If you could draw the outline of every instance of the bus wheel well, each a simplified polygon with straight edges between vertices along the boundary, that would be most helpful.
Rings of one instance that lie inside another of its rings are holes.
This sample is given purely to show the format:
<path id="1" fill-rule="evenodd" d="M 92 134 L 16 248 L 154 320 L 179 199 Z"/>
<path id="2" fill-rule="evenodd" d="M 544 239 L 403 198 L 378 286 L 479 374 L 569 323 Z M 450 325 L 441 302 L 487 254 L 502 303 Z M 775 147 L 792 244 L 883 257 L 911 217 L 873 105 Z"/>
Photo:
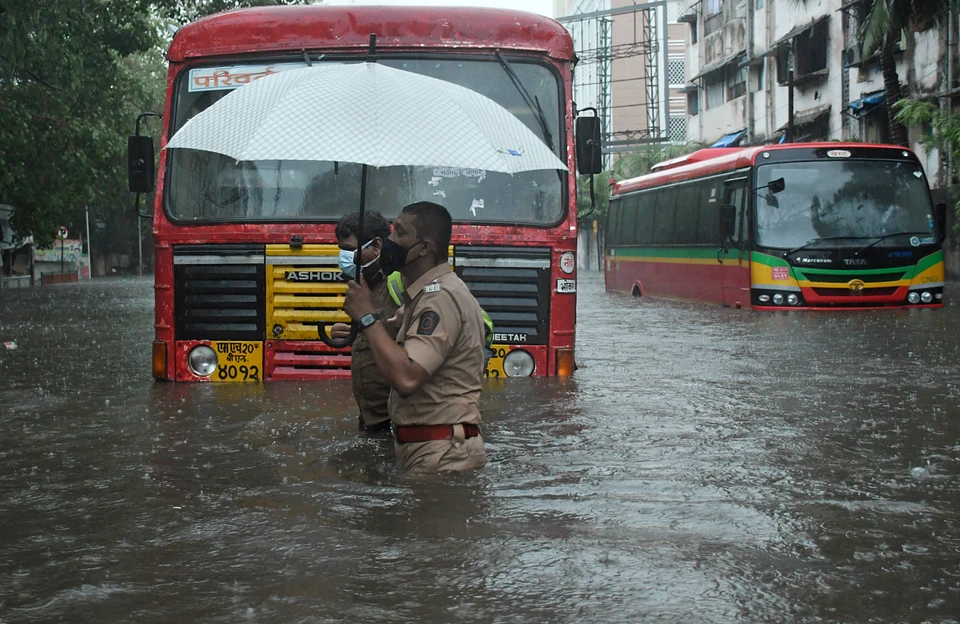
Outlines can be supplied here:
<path id="1" fill-rule="evenodd" d="M 642 297 L 643 293 L 641 288 L 638 284 L 634 284 L 631 292 L 632 296 L 637 297 L 637 298 Z"/>

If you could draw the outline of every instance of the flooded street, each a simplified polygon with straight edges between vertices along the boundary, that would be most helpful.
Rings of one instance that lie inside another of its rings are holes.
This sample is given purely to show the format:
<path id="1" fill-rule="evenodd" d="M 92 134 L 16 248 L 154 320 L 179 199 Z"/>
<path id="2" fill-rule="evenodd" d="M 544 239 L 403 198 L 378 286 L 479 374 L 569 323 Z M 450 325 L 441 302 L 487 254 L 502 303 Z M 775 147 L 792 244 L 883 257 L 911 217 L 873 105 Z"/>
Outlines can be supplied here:
<path id="1" fill-rule="evenodd" d="M 413 479 L 394 468 L 391 441 L 358 436 L 349 381 L 218 386 L 153 383 L 149 360 L 154 321 L 152 278 L 0 292 L 0 340 L 17 346 L 0 349 L 0 622 L 104 621 L 167 622 L 685 622 L 959 622 L 960 618 L 960 308 L 956 284 L 948 285 L 944 310 L 825 313 L 754 313 L 605 293 L 597 273 L 580 274 L 577 360 L 581 368 L 572 379 L 518 379 L 486 387 L 481 403 L 490 464 L 480 473 Z"/>

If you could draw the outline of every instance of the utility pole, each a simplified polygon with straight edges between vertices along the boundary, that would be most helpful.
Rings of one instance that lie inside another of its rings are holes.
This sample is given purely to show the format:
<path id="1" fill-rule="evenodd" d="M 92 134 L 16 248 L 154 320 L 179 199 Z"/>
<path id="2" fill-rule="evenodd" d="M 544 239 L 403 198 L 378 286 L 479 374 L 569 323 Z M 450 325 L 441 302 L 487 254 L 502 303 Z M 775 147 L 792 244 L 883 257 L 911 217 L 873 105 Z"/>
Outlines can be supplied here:
<path id="1" fill-rule="evenodd" d="M 142 257 L 142 236 L 141 232 L 142 224 L 142 219 L 138 216 L 137 220 L 138 228 L 138 275 L 142 277 L 143 262 Z"/>
<path id="2" fill-rule="evenodd" d="M 788 72 L 788 79 L 787 83 L 788 91 L 788 120 L 786 132 L 786 143 L 790 143 L 794 142 L 794 136 L 795 132 L 794 125 L 794 72 L 791 68 Z"/>
<path id="3" fill-rule="evenodd" d="M 92 280 L 92 250 L 90 234 L 89 219 L 89 212 L 88 208 L 85 208 L 86 229 L 87 235 L 87 244 L 88 274 L 88 278 Z"/>

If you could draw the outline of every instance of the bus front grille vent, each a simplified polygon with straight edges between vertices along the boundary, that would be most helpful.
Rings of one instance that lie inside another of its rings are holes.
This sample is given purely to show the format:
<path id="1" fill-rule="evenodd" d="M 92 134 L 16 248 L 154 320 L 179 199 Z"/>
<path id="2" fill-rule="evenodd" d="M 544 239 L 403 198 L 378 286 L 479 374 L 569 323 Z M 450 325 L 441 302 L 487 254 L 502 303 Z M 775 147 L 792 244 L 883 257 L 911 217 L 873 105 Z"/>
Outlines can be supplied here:
<path id="1" fill-rule="evenodd" d="M 551 250 L 547 248 L 476 246 L 455 246 L 454 265 L 455 270 L 493 321 L 496 334 L 495 341 L 500 344 L 547 344 L 549 327 L 550 273 Z"/>
<path id="2" fill-rule="evenodd" d="M 185 340 L 262 340 L 265 332 L 265 306 L 264 287 L 265 283 L 263 247 L 256 245 L 174 245 L 174 300 L 177 338 Z"/>

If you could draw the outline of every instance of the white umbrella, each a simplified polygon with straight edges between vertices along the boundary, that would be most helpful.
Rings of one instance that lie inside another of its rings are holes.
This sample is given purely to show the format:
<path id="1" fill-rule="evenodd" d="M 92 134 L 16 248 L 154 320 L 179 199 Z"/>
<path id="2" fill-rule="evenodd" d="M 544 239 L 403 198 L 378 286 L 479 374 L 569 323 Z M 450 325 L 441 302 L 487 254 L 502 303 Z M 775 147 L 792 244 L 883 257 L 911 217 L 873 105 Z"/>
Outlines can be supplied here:
<path id="1" fill-rule="evenodd" d="M 272 74 L 235 90 L 186 123 L 168 142 L 166 148 L 186 148 L 221 153 L 240 161 L 263 160 L 293 160 L 350 162 L 374 166 L 443 166 L 511 173 L 549 169 L 567 170 L 566 166 L 532 131 L 502 106 L 477 92 L 446 81 L 368 62 L 351 64 L 330 63 Z"/>

